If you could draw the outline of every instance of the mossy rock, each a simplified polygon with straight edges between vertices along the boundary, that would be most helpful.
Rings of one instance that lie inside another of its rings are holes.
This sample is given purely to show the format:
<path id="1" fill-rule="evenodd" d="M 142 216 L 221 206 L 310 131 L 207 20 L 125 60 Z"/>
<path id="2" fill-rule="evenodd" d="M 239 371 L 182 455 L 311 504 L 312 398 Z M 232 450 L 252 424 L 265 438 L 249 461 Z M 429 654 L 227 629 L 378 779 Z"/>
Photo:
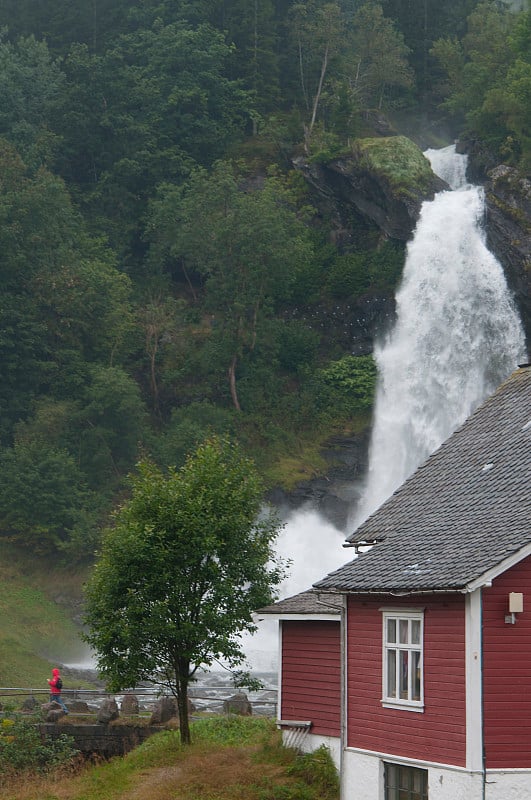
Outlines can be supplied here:
<path id="1" fill-rule="evenodd" d="M 428 160 L 416 144 L 403 135 L 386 137 L 357 139 L 354 143 L 351 152 L 319 164 L 300 158 L 294 160 L 294 164 L 316 191 L 313 201 L 320 210 L 324 208 L 329 215 L 340 220 L 345 239 L 348 240 L 348 228 L 349 208 L 353 206 L 362 217 L 376 224 L 387 237 L 400 241 L 408 241 L 418 220 L 422 203 L 433 198 L 437 192 L 449 188 L 445 181 L 434 173 Z"/>
<path id="2" fill-rule="evenodd" d="M 434 175 L 429 161 L 416 144 L 405 136 L 393 136 L 389 137 L 360 139 L 355 142 L 353 150 L 355 156 L 359 161 L 360 166 L 386 180 L 393 191 L 399 195 L 415 196 L 419 194 L 431 193 L 433 191 Z"/>

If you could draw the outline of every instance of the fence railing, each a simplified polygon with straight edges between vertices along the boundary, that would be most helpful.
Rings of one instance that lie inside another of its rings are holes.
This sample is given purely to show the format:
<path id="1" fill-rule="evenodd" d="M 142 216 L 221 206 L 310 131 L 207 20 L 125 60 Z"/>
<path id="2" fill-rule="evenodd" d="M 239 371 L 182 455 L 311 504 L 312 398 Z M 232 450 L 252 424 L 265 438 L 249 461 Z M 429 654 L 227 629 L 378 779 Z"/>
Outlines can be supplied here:
<path id="1" fill-rule="evenodd" d="M 162 687 L 135 687 L 119 692 L 110 692 L 104 689 L 65 688 L 61 689 L 61 696 L 66 705 L 74 701 L 84 701 L 95 710 L 107 699 L 115 699 L 119 706 L 122 699 L 127 695 L 135 695 L 143 711 L 150 711 L 159 698 L 170 693 Z M 189 692 L 189 700 L 198 711 L 222 712 L 224 701 L 243 691 L 227 685 L 209 686 L 194 685 Z M 44 703 L 50 699 L 50 690 L 42 687 L 0 687 L 0 705 L 5 705 L 11 698 L 16 706 L 22 706 L 25 700 L 33 700 Z M 245 693 L 254 714 L 265 716 L 276 716 L 278 693 L 275 688 L 265 688 L 260 690 Z"/>

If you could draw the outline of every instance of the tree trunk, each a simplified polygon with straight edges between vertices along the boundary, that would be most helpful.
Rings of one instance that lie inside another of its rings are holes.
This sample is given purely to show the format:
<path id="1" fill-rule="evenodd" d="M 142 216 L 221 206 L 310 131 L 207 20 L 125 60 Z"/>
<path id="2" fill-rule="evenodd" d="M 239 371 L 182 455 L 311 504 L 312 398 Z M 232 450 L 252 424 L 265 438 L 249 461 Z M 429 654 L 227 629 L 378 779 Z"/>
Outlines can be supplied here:
<path id="1" fill-rule="evenodd" d="M 179 717 L 179 725 L 181 744 L 186 745 L 191 744 L 191 736 L 188 709 L 188 693 L 189 671 L 189 663 L 179 660 L 177 682 L 177 701 Z"/>
<path id="2" fill-rule="evenodd" d="M 303 64 L 302 49 L 302 44 L 299 36 L 298 42 L 299 60 L 299 70 L 300 74 L 301 90 L 305 105 L 308 110 L 309 107 L 308 98 L 305 85 L 305 81 Z"/>
<path id="3" fill-rule="evenodd" d="M 322 63 L 320 76 L 317 91 L 314 100 L 311 119 L 308 129 L 308 140 L 305 146 L 309 147 L 309 140 L 311 137 L 314 125 L 316 120 L 318 107 L 322 90 L 324 79 L 327 70 L 329 49 L 327 45 L 324 53 Z"/>
<path id="4" fill-rule="evenodd" d="M 237 391 L 235 374 L 237 362 L 237 358 L 236 354 L 233 358 L 228 370 L 230 390 L 233 403 L 234 406 L 237 411 L 241 411 Z"/>
<path id="5" fill-rule="evenodd" d="M 158 342 L 159 332 L 154 325 L 150 326 L 148 325 L 146 333 L 146 351 L 148 354 L 150 362 L 150 381 L 153 399 L 153 407 L 155 412 L 158 416 L 160 415 L 159 396 L 156 374 L 156 360 L 158 349 Z"/>
<path id="6" fill-rule="evenodd" d="M 193 285 L 191 281 L 188 273 L 183 259 L 182 265 L 183 273 L 187 282 L 193 297 L 195 303 L 196 301 L 197 303 L 197 294 Z"/>

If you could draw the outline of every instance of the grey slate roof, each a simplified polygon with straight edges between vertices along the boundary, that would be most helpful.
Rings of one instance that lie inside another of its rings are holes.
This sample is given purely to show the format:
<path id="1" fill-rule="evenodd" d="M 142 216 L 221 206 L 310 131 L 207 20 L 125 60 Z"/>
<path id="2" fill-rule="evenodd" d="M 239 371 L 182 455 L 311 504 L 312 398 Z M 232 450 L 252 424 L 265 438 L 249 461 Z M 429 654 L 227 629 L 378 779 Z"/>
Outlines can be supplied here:
<path id="1" fill-rule="evenodd" d="M 340 614 L 340 599 L 331 599 L 329 595 L 311 589 L 279 601 L 263 608 L 259 609 L 256 613 L 265 614 L 314 614 L 323 615 Z"/>
<path id="2" fill-rule="evenodd" d="M 329 591 L 366 592 L 461 590 L 531 542 L 531 366 L 526 365 L 515 372 L 468 419 L 398 490 L 349 537 L 349 541 L 384 539 L 371 549 L 314 584 L 316 588 Z"/>

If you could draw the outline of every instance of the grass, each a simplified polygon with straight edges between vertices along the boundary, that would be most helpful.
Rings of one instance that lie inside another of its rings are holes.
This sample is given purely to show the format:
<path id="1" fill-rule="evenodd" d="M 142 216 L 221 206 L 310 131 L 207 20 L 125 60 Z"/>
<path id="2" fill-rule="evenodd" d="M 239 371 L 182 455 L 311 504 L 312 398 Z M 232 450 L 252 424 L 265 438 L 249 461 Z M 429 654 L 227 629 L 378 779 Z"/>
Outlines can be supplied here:
<path id="1" fill-rule="evenodd" d="M 279 454 L 274 464 L 265 470 L 267 482 L 272 486 L 279 485 L 288 491 L 292 491 L 300 482 L 310 480 L 326 473 L 329 466 L 319 451 L 319 446 L 314 443 L 303 444 L 297 455 Z"/>
<path id="2" fill-rule="evenodd" d="M 83 576 L 71 570 L 62 569 L 54 563 L 47 563 L 44 558 L 32 559 L 30 554 L 22 552 L 8 543 L 0 542 L 0 584 L 2 588 L 0 595 L 0 686 L 47 688 L 46 680 L 50 675 L 50 668 L 58 663 L 65 663 L 77 661 L 86 648 L 81 641 L 79 629 L 72 620 L 72 609 L 79 600 Z"/>
<path id="3" fill-rule="evenodd" d="M 188 747 L 181 746 L 178 731 L 167 731 L 154 735 L 128 755 L 97 766 L 84 767 L 78 775 L 56 774 L 47 777 L 19 778 L 2 788 L 2 800 L 146 800 L 266 800 L 338 800 L 339 794 L 337 774 L 327 750 L 321 748 L 314 754 L 301 756 L 282 746 L 280 734 L 272 720 L 260 718 L 221 717 L 196 721 L 192 727 L 193 744 Z"/>
<path id="4" fill-rule="evenodd" d="M 409 195 L 416 191 L 424 191 L 430 186 L 433 176 L 430 163 L 418 146 L 404 136 L 361 139 L 356 140 L 356 147 L 361 158 L 366 161 L 370 168 L 374 170 L 387 179 L 389 183 L 398 194 Z"/>
<path id="5" fill-rule="evenodd" d="M 370 426 L 372 418 L 371 412 L 360 412 L 356 414 L 350 414 L 347 419 L 340 421 L 336 420 L 332 423 L 318 431 L 314 431 L 305 439 L 302 435 L 291 440 L 287 448 L 277 447 L 274 453 L 274 459 L 271 463 L 261 466 L 268 486 L 280 486 L 287 491 L 292 491 L 299 483 L 327 475 L 330 470 L 331 463 L 329 454 L 327 460 L 323 455 L 323 449 L 329 453 L 333 448 L 332 441 L 337 437 L 349 437 L 363 434 Z M 339 456 L 337 463 L 341 463 Z"/>

